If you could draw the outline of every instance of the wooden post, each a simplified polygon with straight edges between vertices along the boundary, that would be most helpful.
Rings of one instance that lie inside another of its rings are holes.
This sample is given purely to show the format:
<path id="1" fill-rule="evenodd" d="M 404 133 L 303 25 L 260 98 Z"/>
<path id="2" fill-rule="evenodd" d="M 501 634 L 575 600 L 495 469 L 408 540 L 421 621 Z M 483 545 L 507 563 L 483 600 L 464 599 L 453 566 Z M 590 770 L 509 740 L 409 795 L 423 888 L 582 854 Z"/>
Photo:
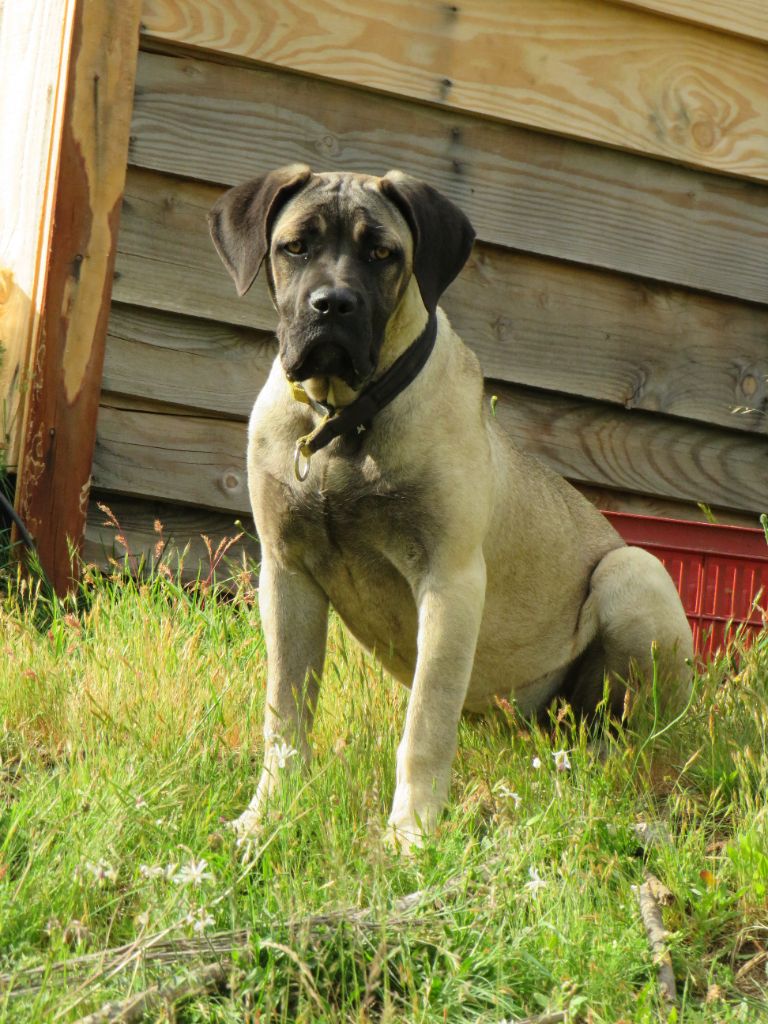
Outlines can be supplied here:
<path id="1" fill-rule="evenodd" d="M 58 593 L 65 592 L 72 580 L 70 546 L 79 549 L 84 533 L 121 201 L 124 186 L 139 37 L 141 0 L 76 0 L 53 210 L 52 229 L 39 331 L 33 341 L 30 362 L 31 379 L 20 454 L 16 507 L 35 540 L 42 565 Z"/>
<path id="2" fill-rule="evenodd" d="M 3 156 L 0 162 L 0 469 L 17 470 L 23 413 L 28 386 L 27 377 L 30 345 L 37 336 L 51 226 L 52 209 L 75 0 L 11 0 L 2 5 L 0 20 L 0 120 Z"/>

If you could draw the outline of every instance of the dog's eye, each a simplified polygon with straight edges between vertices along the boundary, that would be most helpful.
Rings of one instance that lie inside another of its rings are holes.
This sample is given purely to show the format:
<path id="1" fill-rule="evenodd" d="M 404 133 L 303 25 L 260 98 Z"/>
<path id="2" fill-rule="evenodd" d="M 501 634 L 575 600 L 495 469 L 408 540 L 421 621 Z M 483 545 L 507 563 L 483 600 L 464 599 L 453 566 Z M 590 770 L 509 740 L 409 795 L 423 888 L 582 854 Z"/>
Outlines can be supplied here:
<path id="1" fill-rule="evenodd" d="M 377 246 L 371 250 L 370 256 L 373 261 L 380 261 L 388 259 L 392 254 L 392 250 L 385 246 Z"/>
<path id="2" fill-rule="evenodd" d="M 285 251 L 292 255 L 304 255 L 307 251 L 305 244 L 299 240 L 294 240 L 285 244 L 284 247 Z"/>

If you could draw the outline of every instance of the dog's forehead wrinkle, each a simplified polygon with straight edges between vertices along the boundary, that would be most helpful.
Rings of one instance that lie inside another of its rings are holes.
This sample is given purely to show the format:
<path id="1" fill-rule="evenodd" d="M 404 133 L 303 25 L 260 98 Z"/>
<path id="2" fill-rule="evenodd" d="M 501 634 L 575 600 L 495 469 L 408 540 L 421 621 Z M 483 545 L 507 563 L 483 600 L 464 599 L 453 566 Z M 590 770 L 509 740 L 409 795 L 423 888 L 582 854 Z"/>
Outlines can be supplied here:
<path id="1" fill-rule="evenodd" d="M 314 209 L 305 211 L 298 210 L 292 215 L 288 214 L 284 219 L 278 222 L 276 233 L 294 232 L 298 233 L 311 232 L 323 233 L 327 227 L 326 219 L 319 210 Z"/>

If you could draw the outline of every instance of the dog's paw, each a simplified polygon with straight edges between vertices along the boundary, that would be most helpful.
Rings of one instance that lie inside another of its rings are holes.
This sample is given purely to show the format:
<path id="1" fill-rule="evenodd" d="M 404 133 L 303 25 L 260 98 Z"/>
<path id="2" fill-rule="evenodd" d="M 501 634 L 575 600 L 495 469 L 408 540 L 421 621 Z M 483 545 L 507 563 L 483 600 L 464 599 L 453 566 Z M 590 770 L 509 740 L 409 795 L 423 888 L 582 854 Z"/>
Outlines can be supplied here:
<path id="1" fill-rule="evenodd" d="M 236 844 L 238 848 L 246 848 L 258 842 L 263 832 L 263 814 L 257 809 L 249 807 L 238 818 L 231 822 L 229 827 L 234 831 L 236 838 Z"/>
<path id="2" fill-rule="evenodd" d="M 395 825 L 390 823 L 382 838 L 383 843 L 391 852 L 409 856 L 423 846 L 425 836 L 415 822 L 411 826 Z"/>

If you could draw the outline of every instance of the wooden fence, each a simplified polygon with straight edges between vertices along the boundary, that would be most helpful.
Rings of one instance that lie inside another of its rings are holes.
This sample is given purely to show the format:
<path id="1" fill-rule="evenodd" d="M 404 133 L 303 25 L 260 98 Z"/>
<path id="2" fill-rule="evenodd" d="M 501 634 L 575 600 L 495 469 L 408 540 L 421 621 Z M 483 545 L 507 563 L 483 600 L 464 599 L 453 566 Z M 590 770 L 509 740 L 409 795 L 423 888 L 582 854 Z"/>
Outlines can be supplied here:
<path id="1" fill-rule="evenodd" d="M 214 539 L 234 531 L 233 520 L 249 515 L 244 463 L 245 419 L 273 355 L 274 312 L 262 282 L 239 301 L 207 237 L 205 213 L 223 188 L 286 162 L 382 174 L 394 166 L 433 182 L 467 211 L 479 235 L 470 263 L 443 302 L 457 329 L 478 353 L 503 422 L 517 440 L 575 482 L 602 507 L 701 519 L 700 502 L 712 507 L 723 522 L 753 522 L 768 503 L 768 10 L 762 0 L 636 0 L 476 0 L 471 4 L 399 0 L 144 0 L 122 208 L 96 433 L 86 555 L 100 560 L 115 531 L 102 527 L 94 496 L 112 506 L 136 552 L 155 545 L 154 518 L 181 544 L 206 532 Z"/>

